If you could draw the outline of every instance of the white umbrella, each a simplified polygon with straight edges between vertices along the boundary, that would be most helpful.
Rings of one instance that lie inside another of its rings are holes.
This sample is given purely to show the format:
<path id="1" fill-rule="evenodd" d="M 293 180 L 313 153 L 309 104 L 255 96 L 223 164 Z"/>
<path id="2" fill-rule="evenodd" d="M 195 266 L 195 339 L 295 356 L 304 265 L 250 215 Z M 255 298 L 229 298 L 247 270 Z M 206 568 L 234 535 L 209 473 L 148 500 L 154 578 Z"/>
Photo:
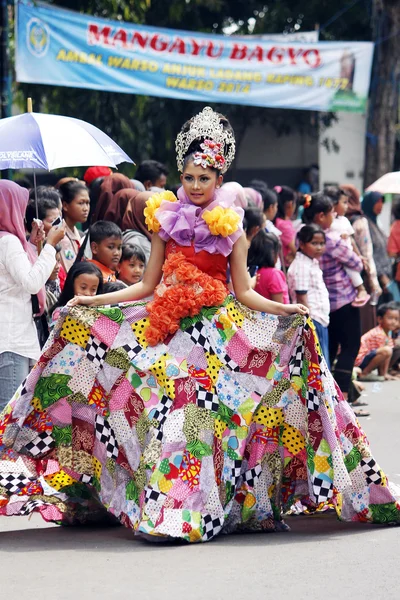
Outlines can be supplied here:
<path id="1" fill-rule="evenodd" d="M 385 174 L 368 187 L 366 190 L 368 192 L 374 191 L 383 194 L 400 194 L 400 171 Z"/>

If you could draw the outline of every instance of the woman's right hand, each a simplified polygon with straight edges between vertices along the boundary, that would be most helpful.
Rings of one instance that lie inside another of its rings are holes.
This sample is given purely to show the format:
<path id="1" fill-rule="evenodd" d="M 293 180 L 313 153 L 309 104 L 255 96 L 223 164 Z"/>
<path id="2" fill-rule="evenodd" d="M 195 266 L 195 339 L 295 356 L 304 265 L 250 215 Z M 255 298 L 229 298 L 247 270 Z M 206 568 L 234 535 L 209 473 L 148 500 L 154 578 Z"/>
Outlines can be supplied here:
<path id="1" fill-rule="evenodd" d="M 59 225 L 51 228 L 48 233 L 47 236 L 46 240 L 48 244 L 52 245 L 53 247 L 55 246 L 64 238 L 65 234 L 65 227 L 64 223 L 63 223 Z"/>
<path id="2" fill-rule="evenodd" d="M 83 305 L 90 306 L 96 305 L 96 296 L 82 296 L 78 295 L 73 298 L 67 302 L 67 306 L 71 307 L 79 305 Z"/>

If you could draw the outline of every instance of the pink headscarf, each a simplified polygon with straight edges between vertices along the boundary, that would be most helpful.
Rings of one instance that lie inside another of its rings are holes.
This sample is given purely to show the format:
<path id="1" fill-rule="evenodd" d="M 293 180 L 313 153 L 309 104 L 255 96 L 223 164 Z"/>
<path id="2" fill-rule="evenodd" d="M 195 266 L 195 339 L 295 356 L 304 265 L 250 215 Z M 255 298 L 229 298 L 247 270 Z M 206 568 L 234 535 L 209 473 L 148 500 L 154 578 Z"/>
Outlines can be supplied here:
<path id="1" fill-rule="evenodd" d="M 231 193 L 235 196 L 235 205 L 244 209 L 246 209 L 248 205 L 248 200 L 246 196 L 244 188 L 240 184 L 236 182 L 226 182 L 222 187 L 222 189 Z"/>
<path id="2" fill-rule="evenodd" d="M 249 187 L 244 187 L 246 188 L 243 188 L 245 193 L 248 198 L 256 207 L 261 209 L 262 211 L 263 209 L 263 202 L 262 197 L 260 193 L 254 189 Z"/>
<path id="3" fill-rule="evenodd" d="M 0 237 L 7 235 L 13 235 L 17 237 L 21 243 L 32 265 L 37 261 L 37 255 L 34 248 L 26 239 L 24 221 L 26 209 L 29 198 L 29 191 L 26 189 L 11 181 L 4 180 L 0 180 Z M 40 309 L 40 315 L 44 310 L 46 301 L 45 288 L 43 288 L 37 293 Z"/>

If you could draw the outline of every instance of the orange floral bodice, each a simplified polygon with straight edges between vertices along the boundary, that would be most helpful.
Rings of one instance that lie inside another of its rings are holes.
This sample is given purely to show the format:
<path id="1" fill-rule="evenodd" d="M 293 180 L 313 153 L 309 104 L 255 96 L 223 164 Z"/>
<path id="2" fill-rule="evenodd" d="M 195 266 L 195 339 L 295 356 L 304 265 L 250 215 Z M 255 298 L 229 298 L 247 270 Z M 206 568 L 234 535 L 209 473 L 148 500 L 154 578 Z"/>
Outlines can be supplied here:
<path id="1" fill-rule="evenodd" d="M 221 254 L 211 254 L 204 250 L 196 252 L 193 244 L 189 246 L 182 246 L 177 244 L 174 240 L 170 239 L 166 245 L 166 260 L 172 254 L 180 252 L 185 256 L 186 261 L 212 277 L 226 284 L 227 278 L 228 257 L 226 257 Z"/>

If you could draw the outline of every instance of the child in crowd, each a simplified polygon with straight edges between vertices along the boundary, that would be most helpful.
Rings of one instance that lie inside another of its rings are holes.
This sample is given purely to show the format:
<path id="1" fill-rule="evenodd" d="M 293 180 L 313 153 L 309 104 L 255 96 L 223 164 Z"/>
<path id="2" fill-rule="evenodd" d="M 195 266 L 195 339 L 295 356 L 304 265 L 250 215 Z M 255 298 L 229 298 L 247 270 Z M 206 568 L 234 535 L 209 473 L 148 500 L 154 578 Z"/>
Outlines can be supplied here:
<path id="1" fill-rule="evenodd" d="M 141 281 L 146 267 L 146 259 L 143 250 L 135 245 L 122 245 L 122 253 L 120 263 L 118 269 L 118 278 L 127 285 L 131 285 Z"/>
<path id="2" fill-rule="evenodd" d="M 288 285 L 292 302 L 300 302 L 308 307 L 317 332 L 322 352 L 330 370 L 329 349 L 329 340 L 328 331 L 330 307 L 329 300 L 329 294 L 323 279 L 323 274 L 318 259 L 324 254 L 326 241 L 324 231 L 318 226 L 313 224 L 303 226 L 297 234 L 299 248 L 294 259 L 287 272 Z"/>
<path id="3" fill-rule="evenodd" d="M 116 280 L 118 281 L 104 283 L 103 288 L 103 293 L 105 294 L 114 292 L 119 291 L 128 287 L 123 281 L 122 281 Z"/>
<path id="4" fill-rule="evenodd" d="M 55 324 L 59 316 L 61 308 L 65 306 L 73 297 L 78 295 L 85 296 L 93 296 L 103 293 L 103 277 L 99 268 L 91 262 L 84 261 L 82 262 L 76 262 L 69 270 L 63 290 L 57 302 L 50 311 L 51 321 L 52 326 Z"/>
<path id="5" fill-rule="evenodd" d="M 90 249 L 92 258 L 87 259 L 99 268 L 103 275 L 103 279 L 104 283 L 116 281 L 116 273 L 121 258 L 122 248 L 122 231 L 116 224 L 110 221 L 98 221 L 89 228 L 89 233 L 78 255 L 78 260 L 83 259 L 88 244 L 90 244 Z"/>
<path id="6" fill-rule="evenodd" d="M 64 183 L 58 188 L 61 195 L 63 216 L 66 224 L 65 232 L 65 236 L 61 242 L 62 249 L 61 256 L 62 266 L 67 273 L 75 261 L 81 246 L 81 237 L 76 225 L 79 223 L 85 223 L 89 215 L 90 203 L 88 190 L 84 184 L 77 180 L 72 180 Z"/>
<path id="7" fill-rule="evenodd" d="M 297 204 L 295 191 L 289 187 L 285 186 L 275 186 L 274 189 L 278 196 L 277 215 L 275 221 L 275 226 L 281 231 L 281 240 L 285 265 L 288 267 L 296 255 L 295 238 L 296 233 L 293 221 L 293 218 L 296 212 Z"/>
<path id="8" fill-rule="evenodd" d="M 349 249 L 353 249 L 357 253 L 359 253 L 354 240 L 354 230 L 348 218 L 345 216 L 348 209 L 348 196 L 343 190 L 329 187 L 326 190 L 327 195 L 331 198 L 336 214 L 331 226 L 331 234 L 334 239 L 342 239 Z M 365 288 L 361 274 L 357 271 L 348 267 L 344 267 L 346 272 L 350 278 L 354 287 L 357 291 L 357 295 L 352 305 L 358 307 L 362 307 L 369 301 L 370 297 Z"/>
<path id="9" fill-rule="evenodd" d="M 273 233 L 268 233 L 262 228 L 253 239 L 250 246 L 248 256 L 248 263 L 249 267 L 257 267 L 257 271 L 255 277 L 255 291 L 266 298 L 280 303 L 289 304 L 289 299 L 288 288 L 284 273 L 275 267 L 279 255 L 280 245 L 279 239 Z"/>
<path id="10" fill-rule="evenodd" d="M 400 316 L 399 307 L 396 303 L 387 303 L 379 306 L 377 312 L 378 326 L 372 329 L 362 336 L 360 349 L 356 360 L 356 364 L 361 370 L 361 375 L 357 378 L 361 381 L 374 381 L 395 380 L 398 378 L 388 373 L 389 367 L 393 353 L 394 341 L 392 337 L 392 332 L 398 329 Z M 371 372 L 378 368 L 378 375 L 376 376 Z"/>
<path id="11" fill-rule="evenodd" d="M 253 239 L 257 234 L 264 226 L 265 221 L 263 213 L 261 209 L 254 207 L 250 207 L 245 210 L 244 218 L 243 222 L 243 226 L 247 240 L 248 246 L 249 248 Z"/>

